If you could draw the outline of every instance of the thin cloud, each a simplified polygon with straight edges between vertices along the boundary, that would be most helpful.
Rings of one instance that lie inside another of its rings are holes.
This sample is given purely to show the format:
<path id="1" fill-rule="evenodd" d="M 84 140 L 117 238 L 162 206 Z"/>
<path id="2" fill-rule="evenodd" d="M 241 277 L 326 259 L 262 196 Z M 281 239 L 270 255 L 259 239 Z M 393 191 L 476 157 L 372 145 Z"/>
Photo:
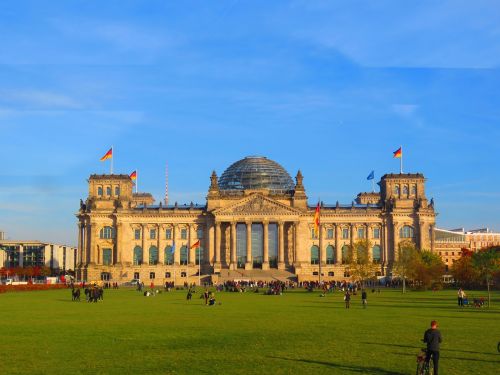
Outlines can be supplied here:
<path id="1" fill-rule="evenodd" d="M 3 104 L 32 108 L 30 107 L 50 109 L 79 109 L 83 107 L 82 103 L 67 95 L 57 93 L 49 91 L 30 89 L 14 89 L 12 90 L 0 90 L 0 103 L 5 103 Z M 7 115 L 12 114 L 12 110 L 1 110 L 0 114 Z"/>

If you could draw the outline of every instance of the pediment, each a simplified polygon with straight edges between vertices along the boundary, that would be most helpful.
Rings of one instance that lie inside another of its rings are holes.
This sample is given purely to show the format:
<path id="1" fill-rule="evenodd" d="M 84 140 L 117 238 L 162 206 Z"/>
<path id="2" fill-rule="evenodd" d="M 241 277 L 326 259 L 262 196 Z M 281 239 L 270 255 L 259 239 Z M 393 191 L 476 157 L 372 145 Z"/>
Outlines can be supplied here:
<path id="1" fill-rule="evenodd" d="M 240 201 L 237 203 L 228 207 L 221 208 L 214 211 L 214 215 L 219 216 L 230 216 L 234 215 L 239 216 L 243 215 L 260 216 L 279 215 L 292 216 L 290 215 L 297 216 L 302 212 L 296 209 L 258 194 L 254 194 L 249 197 Z"/>

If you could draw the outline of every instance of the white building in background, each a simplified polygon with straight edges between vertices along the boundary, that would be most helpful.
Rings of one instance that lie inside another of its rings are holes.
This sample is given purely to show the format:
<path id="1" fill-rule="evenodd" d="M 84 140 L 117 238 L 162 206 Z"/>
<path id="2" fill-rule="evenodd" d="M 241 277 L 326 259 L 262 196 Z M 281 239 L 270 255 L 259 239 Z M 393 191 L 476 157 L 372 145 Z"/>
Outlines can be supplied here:
<path id="1" fill-rule="evenodd" d="M 7 240 L 3 237 L 0 241 L 0 267 L 10 268 L 15 267 L 24 267 L 47 266 L 53 271 L 74 271 L 75 269 L 78 250 L 76 247 L 58 244 L 48 243 L 35 240 L 17 241 L 19 240 Z"/>

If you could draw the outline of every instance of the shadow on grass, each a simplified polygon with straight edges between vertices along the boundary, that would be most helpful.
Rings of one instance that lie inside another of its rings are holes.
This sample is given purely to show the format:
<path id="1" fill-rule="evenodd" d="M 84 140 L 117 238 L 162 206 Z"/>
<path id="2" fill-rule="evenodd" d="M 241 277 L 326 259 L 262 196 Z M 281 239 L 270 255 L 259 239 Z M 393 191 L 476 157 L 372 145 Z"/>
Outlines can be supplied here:
<path id="1" fill-rule="evenodd" d="M 268 356 L 268 358 L 307 363 L 312 364 L 317 364 L 322 365 L 341 370 L 346 371 L 356 372 L 364 374 L 387 375 L 405 375 L 405 373 L 391 371 L 387 370 L 377 367 L 372 367 L 356 366 L 337 363 L 331 362 L 318 361 L 307 359 L 300 359 L 281 357 L 272 356 Z"/>
<path id="2" fill-rule="evenodd" d="M 448 350 L 444 351 L 441 351 L 440 358 L 440 360 L 444 360 L 448 359 L 450 360 L 469 361 L 476 362 L 495 363 L 500 363 L 500 359 L 499 361 L 491 360 L 486 360 L 474 358 L 458 357 L 448 356 L 446 353 L 450 351 Z M 411 357 L 415 357 L 415 355 L 413 354 L 397 352 L 392 353 L 392 354 Z M 491 353 L 479 353 L 477 354 L 488 355 L 493 355 L 497 356 L 497 354 Z M 474 352 L 467 352 L 470 353 L 476 353 Z M 459 352 L 461 351 L 456 350 Z"/>
<path id="3" fill-rule="evenodd" d="M 474 361 L 491 362 L 491 361 L 485 361 L 477 359 L 467 358 L 463 358 L 447 357 L 446 353 L 456 352 L 461 353 L 473 354 L 488 355 L 498 356 L 498 354 L 489 352 L 482 352 L 466 350 L 456 349 L 444 349 L 446 350 L 441 350 L 442 356 L 440 357 L 444 358 L 457 359 Z M 373 342 L 361 342 L 362 344 L 375 345 L 394 347 L 407 348 L 416 349 L 420 349 L 426 345 L 424 343 L 420 346 L 416 346 L 396 344 L 375 343 Z M 393 353 L 395 354 L 408 355 L 410 354 L 404 353 Z M 500 362 L 500 361 L 493 361 L 494 362 Z"/>

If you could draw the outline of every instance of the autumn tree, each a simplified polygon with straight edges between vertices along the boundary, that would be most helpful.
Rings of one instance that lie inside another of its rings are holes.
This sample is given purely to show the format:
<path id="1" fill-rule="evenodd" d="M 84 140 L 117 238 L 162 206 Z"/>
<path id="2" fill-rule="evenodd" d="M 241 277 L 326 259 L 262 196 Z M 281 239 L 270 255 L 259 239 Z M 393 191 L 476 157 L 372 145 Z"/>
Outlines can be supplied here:
<path id="1" fill-rule="evenodd" d="M 364 286 L 364 281 L 373 277 L 378 267 L 373 261 L 370 256 L 371 242 L 366 239 L 362 240 L 359 240 L 353 244 L 353 246 L 349 249 L 349 253 L 348 257 L 351 276 L 354 280 L 361 282 L 363 288 Z"/>
<path id="2" fill-rule="evenodd" d="M 403 284 L 402 292 L 405 293 L 406 291 L 406 279 L 408 278 L 412 279 L 414 276 L 416 267 L 419 259 L 419 255 L 415 245 L 412 241 L 408 240 L 404 240 L 398 244 L 397 257 L 394 264 L 394 270 L 397 275 L 402 279 L 402 286 Z"/>
<path id="3" fill-rule="evenodd" d="M 419 282 L 419 286 L 423 289 L 426 289 L 441 282 L 442 275 L 443 275 L 445 270 L 445 266 L 441 258 L 438 254 L 428 251 L 422 250 L 424 251 L 419 252 L 414 267 L 414 279 Z"/>
<path id="4" fill-rule="evenodd" d="M 490 307 L 491 299 L 490 285 L 494 275 L 500 270 L 500 247 L 491 247 L 484 249 L 480 250 L 472 255 L 472 264 L 486 284 L 488 295 L 488 307 Z"/>
<path id="5" fill-rule="evenodd" d="M 473 252 L 469 250 L 464 248 L 460 258 L 454 262 L 450 270 L 451 273 L 454 279 L 459 285 L 467 287 L 471 287 L 477 283 L 480 278 L 477 269 L 473 267 L 472 258 Z"/>

